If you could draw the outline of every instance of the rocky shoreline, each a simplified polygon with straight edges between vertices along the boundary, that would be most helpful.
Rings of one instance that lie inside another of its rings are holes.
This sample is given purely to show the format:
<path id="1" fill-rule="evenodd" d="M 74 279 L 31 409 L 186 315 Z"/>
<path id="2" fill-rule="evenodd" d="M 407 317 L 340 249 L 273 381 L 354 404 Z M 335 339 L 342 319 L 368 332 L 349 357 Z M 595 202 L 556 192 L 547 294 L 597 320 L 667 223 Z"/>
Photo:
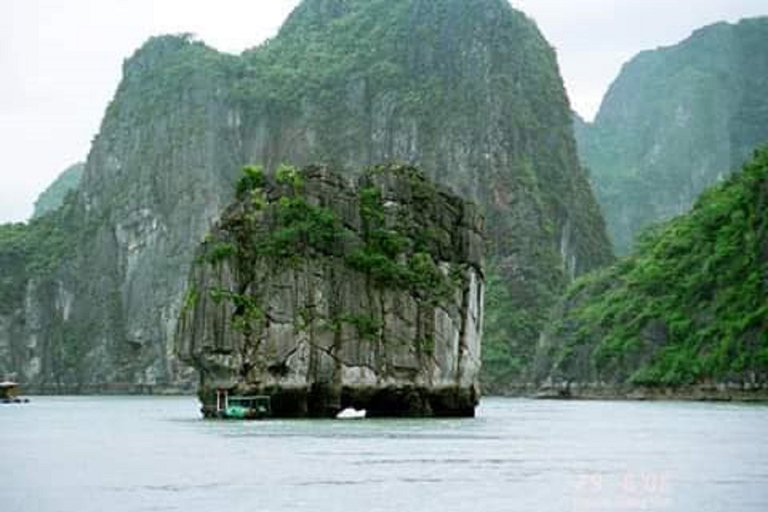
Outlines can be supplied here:
<path id="1" fill-rule="evenodd" d="M 196 392 L 195 386 L 178 386 L 123 383 L 103 383 L 105 384 L 73 385 L 42 385 L 24 386 L 24 394 L 42 396 L 194 396 Z"/>
<path id="2" fill-rule="evenodd" d="M 768 402 L 768 384 L 716 383 L 685 386 L 679 387 L 656 387 L 616 386 L 600 384 L 576 384 L 541 387 L 535 390 L 530 389 L 523 394 L 514 393 L 513 396 L 525 396 L 540 399 L 585 400 L 673 401 L 747 402 Z"/>
<path id="3" fill-rule="evenodd" d="M 768 403 L 768 386 L 748 389 L 725 385 L 719 387 L 701 386 L 694 386 L 683 388 L 633 388 L 580 386 L 569 391 L 564 388 L 538 388 L 526 385 L 521 385 L 500 392 L 483 394 L 483 397 L 525 398 L 543 400 L 606 401 L 680 401 L 705 402 Z M 30 388 L 25 391 L 27 395 L 38 396 L 196 396 L 196 390 L 176 387 L 152 386 L 106 386 L 66 387 L 56 388 L 51 386 Z"/>

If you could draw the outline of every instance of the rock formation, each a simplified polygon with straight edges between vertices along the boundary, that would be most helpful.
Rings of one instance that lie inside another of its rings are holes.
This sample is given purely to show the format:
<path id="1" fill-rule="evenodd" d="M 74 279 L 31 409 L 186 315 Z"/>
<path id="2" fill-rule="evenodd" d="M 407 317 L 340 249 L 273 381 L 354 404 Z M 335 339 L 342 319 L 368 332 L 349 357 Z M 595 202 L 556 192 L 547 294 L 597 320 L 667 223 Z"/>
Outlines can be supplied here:
<path id="1" fill-rule="evenodd" d="M 301 173 L 288 167 L 278 171 L 276 179 L 265 179 L 259 169 L 249 168 L 239 188 L 239 201 L 230 206 L 198 252 L 181 317 L 177 342 L 181 357 L 200 372 L 199 395 L 208 416 L 215 412 L 218 391 L 225 390 L 232 395 L 270 395 L 275 416 L 334 416 L 345 407 L 365 408 L 370 416 L 472 416 L 478 399 L 484 284 L 484 221 L 476 206 L 429 182 L 413 167 L 372 168 L 351 184 L 325 167 L 311 167 Z"/>
<path id="2" fill-rule="evenodd" d="M 697 30 L 688 39 L 674 46 L 641 53 L 625 65 L 606 96 L 594 123 L 586 126 L 577 122 L 577 137 L 581 159 L 589 169 L 608 224 L 611 237 L 618 253 L 627 254 L 638 234 L 650 225 L 687 211 L 701 192 L 739 168 L 758 146 L 768 141 L 768 18 L 744 19 L 737 24 L 720 23 Z"/>
<path id="3" fill-rule="evenodd" d="M 70 216 L 56 228 L 68 242 L 54 253 L 59 264 L 28 270 L 0 324 L 0 345 L 13 346 L 3 363 L 32 391 L 170 390 L 193 381 L 173 353 L 173 337 L 184 296 L 184 284 L 195 249 L 231 200 L 240 168 L 247 163 L 261 163 L 271 172 L 282 163 L 301 166 L 320 161 L 347 175 L 381 162 L 398 161 L 417 165 L 429 178 L 476 202 L 487 216 L 489 241 L 489 305 L 485 352 L 486 383 L 498 389 L 525 372 L 549 306 L 571 278 L 611 260 L 611 253 L 601 216 L 577 159 L 569 108 L 553 51 L 530 20 L 501 0 L 307 0 L 300 4 L 274 39 L 240 56 L 223 55 L 184 35 L 153 38 L 124 63 L 123 79 L 90 151 L 81 184 L 71 203 Z"/>

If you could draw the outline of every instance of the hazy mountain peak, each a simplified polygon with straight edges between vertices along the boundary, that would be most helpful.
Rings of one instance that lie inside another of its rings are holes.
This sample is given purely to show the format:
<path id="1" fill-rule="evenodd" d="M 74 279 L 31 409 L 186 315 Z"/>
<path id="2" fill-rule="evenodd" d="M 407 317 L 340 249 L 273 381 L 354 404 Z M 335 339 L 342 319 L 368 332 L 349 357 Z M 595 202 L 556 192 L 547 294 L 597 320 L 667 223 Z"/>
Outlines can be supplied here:
<path id="1" fill-rule="evenodd" d="M 61 206 L 67 194 L 78 188 L 85 167 L 85 163 L 79 162 L 69 167 L 60 174 L 39 196 L 35 202 L 34 207 L 33 219 L 55 210 Z"/>
<path id="2" fill-rule="evenodd" d="M 590 168 L 618 252 L 627 253 L 637 232 L 650 224 L 686 212 L 700 192 L 723 177 L 731 169 L 738 168 L 752 153 L 755 147 L 768 141 L 768 17 L 759 17 L 732 24 L 723 22 L 703 27 L 678 44 L 638 54 L 624 66 L 605 97 L 594 123 L 577 135 L 582 159 Z"/>

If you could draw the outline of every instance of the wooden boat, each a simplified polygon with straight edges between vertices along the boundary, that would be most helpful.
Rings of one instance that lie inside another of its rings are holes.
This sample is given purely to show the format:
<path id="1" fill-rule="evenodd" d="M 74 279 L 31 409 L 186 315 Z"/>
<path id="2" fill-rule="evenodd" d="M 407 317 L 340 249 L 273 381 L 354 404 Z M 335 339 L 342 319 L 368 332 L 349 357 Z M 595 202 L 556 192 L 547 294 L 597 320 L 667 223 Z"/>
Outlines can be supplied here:
<path id="1" fill-rule="evenodd" d="M 271 401 L 269 396 L 256 395 L 256 396 L 227 396 L 223 405 L 218 411 L 218 417 L 226 419 L 262 419 L 271 416 Z"/>
<path id="2" fill-rule="evenodd" d="M 19 384 L 11 381 L 0 382 L 0 404 L 17 404 L 28 403 L 29 399 L 20 397 L 20 388 Z"/>

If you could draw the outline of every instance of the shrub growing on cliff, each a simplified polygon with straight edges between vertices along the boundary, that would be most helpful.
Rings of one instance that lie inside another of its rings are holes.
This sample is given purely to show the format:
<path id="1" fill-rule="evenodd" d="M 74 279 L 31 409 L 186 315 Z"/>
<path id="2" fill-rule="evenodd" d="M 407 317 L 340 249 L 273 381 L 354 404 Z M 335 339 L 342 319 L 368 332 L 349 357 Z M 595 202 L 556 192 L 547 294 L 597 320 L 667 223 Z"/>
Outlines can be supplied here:
<path id="1" fill-rule="evenodd" d="M 262 166 L 250 165 L 244 167 L 242 170 L 242 174 L 236 185 L 236 197 L 240 200 L 244 199 L 248 193 L 261 188 L 265 185 L 265 178 Z"/>
<path id="2" fill-rule="evenodd" d="M 265 256 L 288 258 L 304 256 L 313 251 L 322 254 L 333 254 L 339 250 L 338 242 L 344 234 L 339 220 L 332 210 L 319 206 L 311 205 L 302 197 L 282 197 L 275 207 L 275 216 L 279 227 L 270 233 L 261 241 L 258 253 Z"/>
<path id="3" fill-rule="evenodd" d="M 232 243 L 224 242 L 219 242 L 211 247 L 207 252 L 205 259 L 212 265 L 231 258 L 236 255 L 237 251 L 236 247 Z"/>
<path id="4" fill-rule="evenodd" d="M 364 246 L 347 256 L 347 263 L 353 268 L 370 276 L 378 285 L 386 287 L 406 288 L 423 297 L 436 301 L 446 297 L 452 288 L 450 281 L 437 266 L 432 255 L 427 251 L 429 247 L 425 236 L 418 227 L 406 225 L 388 226 L 381 189 L 373 184 L 360 191 L 359 206 L 363 227 Z M 400 167 L 393 172 L 405 173 L 410 179 L 414 194 L 418 192 L 427 196 L 434 193 L 419 172 L 409 167 Z M 369 171 L 373 175 L 383 172 L 385 168 L 374 168 Z"/>
<path id="5" fill-rule="evenodd" d="M 296 167 L 285 164 L 281 164 L 275 172 L 276 181 L 281 184 L 290 186 L 291 190 L 294 195 L 301 193 L 304 182 L 304 179 L 300 171 Z"/>

